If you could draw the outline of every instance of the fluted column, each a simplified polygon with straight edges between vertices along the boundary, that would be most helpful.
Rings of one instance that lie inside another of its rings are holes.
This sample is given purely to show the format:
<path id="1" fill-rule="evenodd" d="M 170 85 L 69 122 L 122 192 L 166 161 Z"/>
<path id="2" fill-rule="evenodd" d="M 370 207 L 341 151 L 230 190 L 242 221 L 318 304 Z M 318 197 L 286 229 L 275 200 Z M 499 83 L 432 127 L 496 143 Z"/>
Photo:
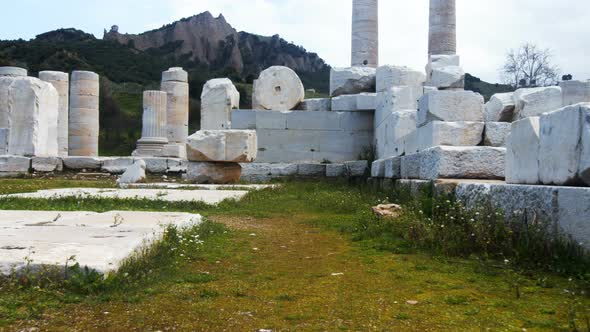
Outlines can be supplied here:
<path id="1" fill-rule="evenodd" d="M 164 147 L 169 142 L 166 136 L 167 112 L 167 93 L 162 91 L 144 91 L 143 96 L 143 116 L 142 137 L 137 143 L 137 150 L 134 151 L 133 156 L 160 156 Z"/>
<path id="2" fill-rule="evenodd" d="M 430 0 L 429 36 L 429 55 L 455 55 L 457 50 L 456 31 L 456 0 Z"/>
<path id="3" fill-rule="evenodd" d="M 52 84 L 57 91 L 59 96 L 58 115 L 58 128 L 57 132 L 58 156 L 63 157 L 68 156 L 69 124 L 69 75 L 63 72 L 49 71 L 43 71 L 39 73 L 39 79 Z"/>
<path id="4" fill-rule="evenodd" d="M 95 73 L 86 71 L 74 71 L 71 76 L 70 95 L 69 136 L 69 156 L 98 156 L 99 126 L 99 75 Z"/>
<path id="5" fill-rule="evenodd" d="M 352 35 L 352 67 L 357 66 L 378 67 L 379 63 L 379 45 L 378 38 L 379 34 L 378 17 L 378 0 L 353 0 Z"/>

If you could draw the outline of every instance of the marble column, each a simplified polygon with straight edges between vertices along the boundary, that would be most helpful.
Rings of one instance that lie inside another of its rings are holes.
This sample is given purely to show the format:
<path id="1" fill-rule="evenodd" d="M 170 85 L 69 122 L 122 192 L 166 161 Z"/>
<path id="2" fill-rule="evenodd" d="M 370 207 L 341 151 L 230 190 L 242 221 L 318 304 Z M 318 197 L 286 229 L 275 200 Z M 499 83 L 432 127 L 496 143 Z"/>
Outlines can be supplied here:
<path id="1" fill-rule="evenodd" d="M 70 97 L 69 132 L 69 156 L 87 156 L 91 157 L 98 156 L 99 124 L 99 75 L 95 73 L 86 71 L 74 71 L 71 76 Z"/>
<path id="2" fill-rule="evenodd" d="M 132 155 L 137 156 L 144 156 L 149 157 L 160 156 L 164 147 L 168 142 L 166 131 L 167 115 L 167 93 L 162 91 L 144 91 L 143 96 L 143 118 L 142 137 L 137 143 L 137 148 Z"/>
<path id="3" fill-rule="evenodd" d="M 59 96 L 58 113 L 58 128 L 57 132 L 58 156 L 63 157 L 68 156 L 69 124 L 69 75 L 63 72 L 49 71 L 43 71 L 39 73 L 39 77 L 41 80 L 52 84 L 57 91 Z"/>
<path id="4" fill-rule="evenodd" d="M 352 35 L 352 67 L 357 66 L 378 67 L 379 63 L 378 55 L 379 51 L 378 39 L 379 35 L 378 18 L 378 0 L 353 0 Z"/>
<path id="5" fill-rule="evenodd" d="M 189 132 L 188 124 L 189 120 L 189 94 L 188 73 L 181 68 L 175 67 L 163 72 L 161 86 L 161 90 L 167 93 L 167 136 L 169 143 L 163 150 L 164 156 L 169 157 L 186 158 L 186 143 Z"/>
<path id="6" fill-rule="evenodd" d="M 456 0 L 430 0 L 429 36 L 429 55 L 455 55 L 457 47 L 456 34 Z"/>

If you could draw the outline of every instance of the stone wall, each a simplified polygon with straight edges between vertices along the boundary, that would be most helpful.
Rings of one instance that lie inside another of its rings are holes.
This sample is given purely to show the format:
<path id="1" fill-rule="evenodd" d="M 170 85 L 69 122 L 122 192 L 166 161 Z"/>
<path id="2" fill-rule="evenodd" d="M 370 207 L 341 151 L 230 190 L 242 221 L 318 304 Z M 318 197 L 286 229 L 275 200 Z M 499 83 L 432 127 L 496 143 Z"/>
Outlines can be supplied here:
<path id="1" fill-rule="evenodd" d="M 374 113 L 365 111 L 345 112 L 319 111 L 315 112 L 293 111 L 281 111 L 235 110 L 232 114 L 232 129 L 252 129 L 257 131 L 258 139 L 258 153 L 257 162 L 266 163 L 332 162 L 337 163 L 354 160 L 365 159 L 361 156 L 372 149 Z"/>

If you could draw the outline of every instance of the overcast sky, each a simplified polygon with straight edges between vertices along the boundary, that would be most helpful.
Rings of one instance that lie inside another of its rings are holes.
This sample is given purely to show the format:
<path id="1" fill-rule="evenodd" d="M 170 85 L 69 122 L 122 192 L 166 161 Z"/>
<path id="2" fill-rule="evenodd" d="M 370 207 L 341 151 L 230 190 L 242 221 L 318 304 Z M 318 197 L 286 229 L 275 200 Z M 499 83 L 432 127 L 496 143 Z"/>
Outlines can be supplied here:
<path id="1" fill-rule="evenodd" d="M 103 29 L 118 24 L 122 33 L 138 33 L 208 10 L 216 16 L 221 13 L 237 30 L 266 35 L 280 34 L 284 38 L 318 54 L 332 66 L 349 66 L 350 60 L 351 0 L 111 0 L 91 1 L 69 0 L 20 0 L 8 1 L 2 5 L 3 13 L 0 23 L 0 39 L 29 39 L 40 33 L 59 28 L 76 27 L 101 38 Z M 553 50 L 555 63 L 560 66 L 562 74 L 571 73 L 578 79 L 590 79 L 590 6 L 587 0 L 457 0 L 458 14 L 458 50 L 466 71 L 492 82 L 499 81 L 498 68 L 502 65 L 506 51 L 528 41 Z M 427 48 L 428 0 L 380 0 L 380 64 L 406 65 L 417 69 L 425 66 Z"/>

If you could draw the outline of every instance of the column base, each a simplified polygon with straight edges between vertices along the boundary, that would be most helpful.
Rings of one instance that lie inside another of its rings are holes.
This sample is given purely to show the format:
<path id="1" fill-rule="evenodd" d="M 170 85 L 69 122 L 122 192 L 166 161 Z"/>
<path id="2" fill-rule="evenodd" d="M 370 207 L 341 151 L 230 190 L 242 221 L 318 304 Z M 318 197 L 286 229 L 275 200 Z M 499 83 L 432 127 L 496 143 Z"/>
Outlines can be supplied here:
<path id="1" fill-rule="evenodd" d="M 141 157 L 157 157 L 161 156 L 164 149 L 168 142 L 167 138 L 157 137 L 149 137 L 147 138 L 141 138 L 137 143 L 137 148 L 132 154 L 132 156 Z"/>
<path id="2" fill-rule="evenodd" d="M 175 143 L 171 143 L 164 146 L 161 152 L 160 157 L 169 157 L 174 158 L 187 159 L 187 157 L 186 144 Z"/>

